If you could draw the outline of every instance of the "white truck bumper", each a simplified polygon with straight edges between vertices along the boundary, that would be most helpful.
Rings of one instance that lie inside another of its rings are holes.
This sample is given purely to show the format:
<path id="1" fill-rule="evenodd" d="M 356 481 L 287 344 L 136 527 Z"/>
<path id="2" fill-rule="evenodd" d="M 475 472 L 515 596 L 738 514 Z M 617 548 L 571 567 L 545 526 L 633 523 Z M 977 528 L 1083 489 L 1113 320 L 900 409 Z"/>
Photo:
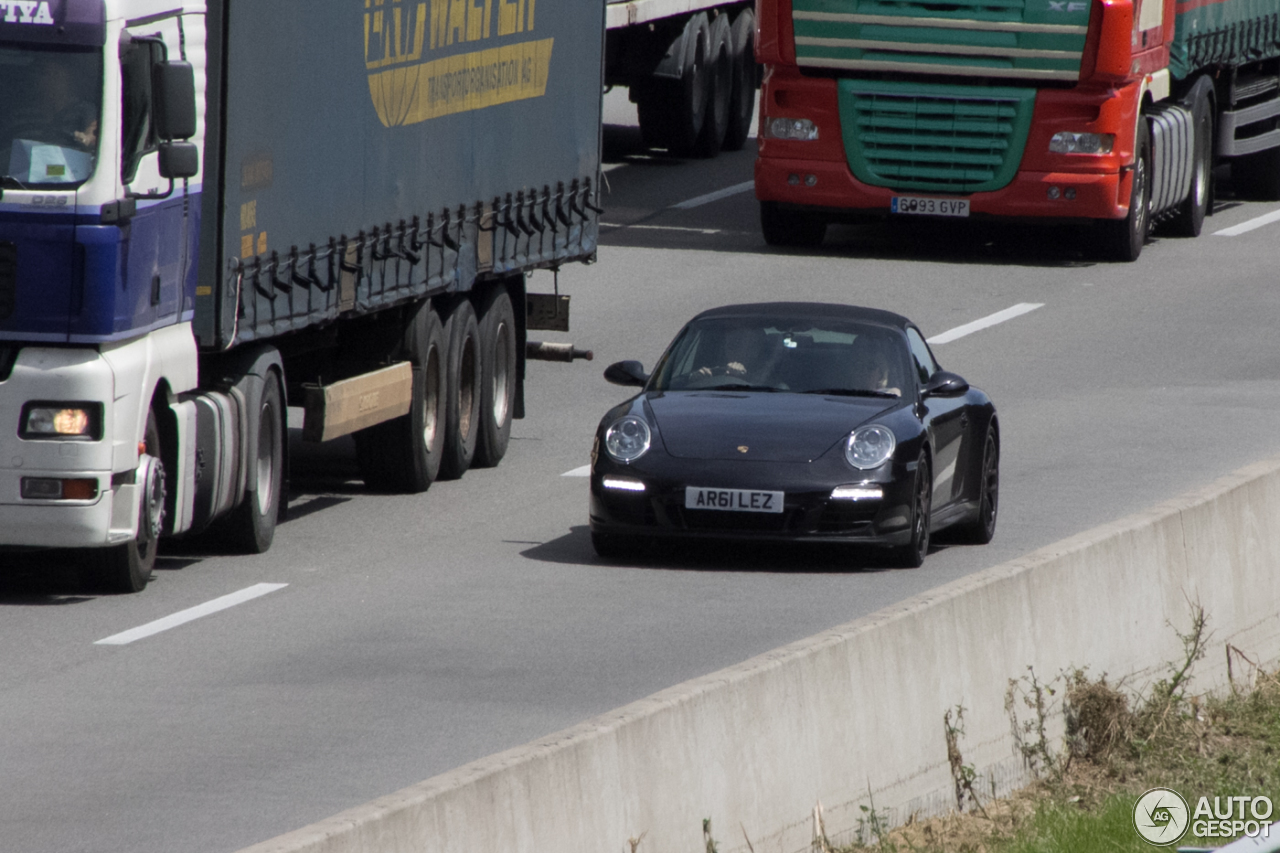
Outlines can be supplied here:
<path id="1" fill-rule="evenodd" d="M 138 443 L 143 436 L 153 391 L 163 378 L 173 393 L 188 390 L 197 384 L 196 351 L 189 324 L 179 324 L 126 343 L 96 349 L 29 346 L 20 350 L 9 376 L 0 381 L 0 546 L 35 547 L 99 547 L 125 542 L 137 536 L 140 496 L 137 475 L 140 459 Z M 33 403 L 51 404 L 80 403 L 101 407 L 97 433 L 89 438 L 39 438 L 20 435 L 26 406 Z M 29 485 L 24 498 L 24 480 L 79 480 L 96 482 L 93 494 L 81 499 L 41 499 Z"/>

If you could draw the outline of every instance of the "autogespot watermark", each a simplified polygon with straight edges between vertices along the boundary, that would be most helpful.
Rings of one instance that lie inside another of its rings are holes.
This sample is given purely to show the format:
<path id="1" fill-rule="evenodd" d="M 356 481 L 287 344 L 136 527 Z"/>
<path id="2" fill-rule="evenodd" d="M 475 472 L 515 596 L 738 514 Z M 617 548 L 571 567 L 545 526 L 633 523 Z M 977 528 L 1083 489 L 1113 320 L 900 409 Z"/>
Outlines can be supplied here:
<path id="1" fill-rule="evenodd" d="M 1155 846 L 1170 846 L 1181 840 L 1188 831 L 1197 839 L 1230 839 L 1240 836 L 1270 838 L 1271 820 L 1274 811 L 1271 799 L 1265 796 L 1200 796 L 1193 811 L 1180 793 L 1168 788 L 1152 788 L 1140 796 L 1134 806 L 1133 821 L 1135 829 L 1144 840 Z"/>

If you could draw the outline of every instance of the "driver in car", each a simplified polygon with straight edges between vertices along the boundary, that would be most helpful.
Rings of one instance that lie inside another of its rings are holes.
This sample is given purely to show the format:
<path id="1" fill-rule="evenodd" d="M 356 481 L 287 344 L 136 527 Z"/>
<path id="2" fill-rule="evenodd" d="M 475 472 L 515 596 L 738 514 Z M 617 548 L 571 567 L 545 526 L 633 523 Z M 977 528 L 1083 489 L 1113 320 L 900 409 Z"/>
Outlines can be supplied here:
<path id="1" fill-rule="evenodd" d="M 760 330 L 751 327 L 739 326 L 725 329 L 721 343 L 722 363 L 702 366 L 695 373 L 702 376 L 724 376 L 745 378 L 748 371 L 747 365 L 757 360 L 761 354 L 761 339 L 764 333 Z"/>

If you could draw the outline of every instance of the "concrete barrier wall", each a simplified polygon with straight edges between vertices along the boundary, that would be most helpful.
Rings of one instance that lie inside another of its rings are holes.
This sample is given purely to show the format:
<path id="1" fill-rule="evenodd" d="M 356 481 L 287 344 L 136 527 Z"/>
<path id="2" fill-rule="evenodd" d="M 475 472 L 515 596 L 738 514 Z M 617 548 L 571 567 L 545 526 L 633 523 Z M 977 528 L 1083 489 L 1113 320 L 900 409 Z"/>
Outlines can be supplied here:
<path id="1" fill-rule="evenodd" d="M 1213 634 L 1207 657 L 1196 666 L 1196 691 L 1225 684 L 1227 642 L 1270 666 L 1280 657 L 1280 461 L 1279 457 L 1240 470 L 1213 485 L 902 602 L 870 616 L 670 689 L 527 745 L 492 756 L 246 850 L 242 853 L 616 853 L 644 832 L 640 853 L 694 853 L 703 849 L 702 819 L 709 817 L 721 850 L 746 849 L 745 834 L 757 853 L 797 853 L 811 843 L 813 806 L 821 799 L 828 836 L 849 835 L 870 798 L 895 821 L 947 811 L 955 802 L 945 743 L 943 714 L 958 705 L 965 707 L 964 762 L 982 769 L 984 791 L 991 782 L 1002 793 L 1029 779 L 1004 703 L 1009 682 L 1034 670 L 1043 681 L 1076 666 L 1141 689 L 1166 673 L 1166 663 L 1183 657 L 1176 630 L 1190 629 L 1190 601 L 1203 605 Z"/>

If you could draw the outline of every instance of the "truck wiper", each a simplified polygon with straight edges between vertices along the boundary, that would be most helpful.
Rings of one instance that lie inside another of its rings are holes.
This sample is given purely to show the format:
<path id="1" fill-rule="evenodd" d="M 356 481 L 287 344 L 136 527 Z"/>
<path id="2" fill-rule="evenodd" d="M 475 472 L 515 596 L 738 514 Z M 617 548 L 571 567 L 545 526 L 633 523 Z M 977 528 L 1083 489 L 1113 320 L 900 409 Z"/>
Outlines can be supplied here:
<path id="1" fill-rule="evenodd" d="M 0 199 L 3 199 L 3 188 L 26 189 L 25 185 L 10 175 L 0 175 Z"/>

